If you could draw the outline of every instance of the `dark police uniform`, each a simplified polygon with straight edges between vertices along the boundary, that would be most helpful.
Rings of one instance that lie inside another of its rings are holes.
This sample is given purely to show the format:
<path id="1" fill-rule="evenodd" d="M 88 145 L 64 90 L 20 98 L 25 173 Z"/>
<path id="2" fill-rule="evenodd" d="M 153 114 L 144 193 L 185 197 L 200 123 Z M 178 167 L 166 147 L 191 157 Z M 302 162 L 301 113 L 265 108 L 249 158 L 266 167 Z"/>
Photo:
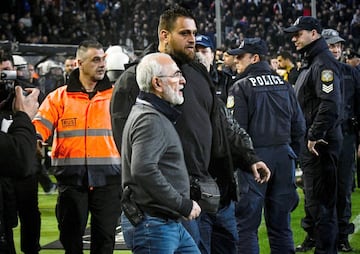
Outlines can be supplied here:
<path id="1" fill-rule="evenodd" d="M 355 160 L 357 136 L 358 127 L 356 123 L 360 118 L 359 116 L 360 112 L 360 73 L 354 68 L 349 65 L 340 62 L 340 67 L 342 75 L 343 106 L 344 106 L 343 117 L 343 121 L 341 125 L 343 137 L 343 143 L 339 159 L 337 175 L 338 177 L 338 188 L 337 211 L 339 234 L 338 242 L 341 243 L 348 240 L 348 235 L 354 233 L 354 224 L 350 223 L 351 213 L 351 197 L 355 168 Z"/>
<path id="2" fill-rule="evenodd" d="M 305 146 L 300 157 L 301 166 L 303 171 L 304 180 L 305 204 L 305 209 L 309 217 L 305 217 L 302 221 L 302 226 L 308 233 L 310 237 L 315 239 L 316 245 L 315 253 L 337 253 L 336 248 L 337 227 L 336 210 L 336 188 L 337 182 L 336 171 L 337 164 L 342 143 L 342 136 L 340 123 L 342 99 L 341 95 L 340 72 L 338 63 L 329 50 L 327 44 L 323 38 L 320 38 L 303 48 L 300 53 L 304 54 L 304 64 L 295 85 L 296 94 L 305 117 L 307 130 L 305 141 Z M 318 143 L 315 147 L 320 156 L 315 155 L 308 150 L 306 146 L 308 140 L 316 141 L 322 139 L 329 143 L 325 144 Z"/>
<path id="3" fill-rule="evenodd" d="M 271 249 L 271 253 L 294 253 L 294 245 L 290 223 L 290 212 L 298 205 L 298 197 L 295 184 L 295 163 L 305 132 L 305 122 L 292 86 L 278 75 L 272 72 L 267 62 L 263 61 L 248 66 L 230 90 L 227 105 L 233 112 L 234 117 L 239 123 L 250 135 L 257 153 L 271 170 L 272 176 L 268 184 L 258 184 L 250 173 L 239 171 L 240 199 L 236 208 L 237 225 L 239 234 L 238 253 L 259 253 L 257 231 L 261 221 L 262 209 L 264 204 L 265 217 Z"/>

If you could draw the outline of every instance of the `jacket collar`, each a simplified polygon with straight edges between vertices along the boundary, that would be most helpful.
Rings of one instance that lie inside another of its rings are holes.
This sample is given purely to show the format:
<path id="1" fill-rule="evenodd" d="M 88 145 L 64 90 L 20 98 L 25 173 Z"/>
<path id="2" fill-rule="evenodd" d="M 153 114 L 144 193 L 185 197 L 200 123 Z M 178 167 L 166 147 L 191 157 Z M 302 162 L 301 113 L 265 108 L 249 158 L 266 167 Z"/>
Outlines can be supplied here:
<path id="1" fill-rule="evenodd" d="M 249 76 L 247 75 L 260 74 L 264 74 L 271 73 L 271 69 L 269 65 L 266 61 L 261 61 L 253 64 L 251 64 L 244 70 L 245 71 L 238 76 L 241 78 L 243 78 Z"/>
<path id="2" fill-rule="evenodd" d="M 300 54 L 302 54 L 307 62 L 311 63 L 313 58 L 321 52 L 325 50 L 328 50 L 328 46 L 324 38 L 321 37 L 310 44 L 299 50 Z"/>
<path id="3" fill-rule="evenodd" d="M 80 73 L 78 68 L 74 70 L 73 70 L 70 75 L 68 85 L 66 90 L 68 91 L 66 92 L 84 92 L 83 87 L 79 79 L 79 75 Z M 97 82 L 95 89 L 95 91 L 101 91 L 106 90 L 112 87 L 112 85 L 110 81 L 107 76 L 106 74 L 103 79 Z"/>

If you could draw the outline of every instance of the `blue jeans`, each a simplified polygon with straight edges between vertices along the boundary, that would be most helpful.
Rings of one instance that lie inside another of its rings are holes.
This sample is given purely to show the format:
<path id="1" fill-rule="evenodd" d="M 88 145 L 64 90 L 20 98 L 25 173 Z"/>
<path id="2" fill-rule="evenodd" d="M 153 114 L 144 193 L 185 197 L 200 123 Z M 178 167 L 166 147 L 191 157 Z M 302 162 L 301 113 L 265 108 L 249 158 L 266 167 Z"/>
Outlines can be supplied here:
<path id="1" fill-rule="evenodd" d="M 121 224 L 124 237 L 127 247 L 131 248 L 133 253 L 147 253 L 162 254 L 177 253 L 200 254 L 199 250 L 193 239 L 181 223 L 174 220 L 158 218 L 159 217 L 153 217 L 145 214 L 145 218 L 140 224 L 135 227 L 130 223 L 124 214 L 121 215 Z"/>
<path id="2" fill-rule="evenodd" d="M 238 234 L 236 225 L 235 210 L 235 205 L 233 201 L 227 206 L 223 207 L 215 214 L 203 213 L 202 212 L 198 221 L 201 236 L 199 248 L 203 254 L 213 254 L 217 253 L 236 254 L 236 244 L 238 240 Z"/>

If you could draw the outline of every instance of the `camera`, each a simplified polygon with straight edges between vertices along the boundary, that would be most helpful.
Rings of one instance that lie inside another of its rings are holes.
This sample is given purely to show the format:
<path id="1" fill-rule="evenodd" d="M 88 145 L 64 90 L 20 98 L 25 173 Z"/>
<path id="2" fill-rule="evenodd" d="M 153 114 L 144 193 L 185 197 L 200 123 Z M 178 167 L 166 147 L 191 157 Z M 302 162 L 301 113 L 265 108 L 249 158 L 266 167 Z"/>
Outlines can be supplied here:
<path id="1" fill-rule="evenodd" d="M 15 85 L 19 85 L 24 88 L 24 87 L 21 82 L 18 78 L 16 70 L 4 70 L 0 71 L 0 110 L 11 111 L 12 109 L 12 103 L 15 96 Z M 29 93 L 23 89 L 23 96 L 27 96 Z"/>
<path id="2" fill-rule="evenodd" d="M 0 73 L 0 80 L 3 81 L 3 80 L 6 81 L 16 80 L 17 78 L 17 74 L 16 70 L 2 70 Z"/>
<path id="3" fill-rule="evenodd" d="M 15 87 L 15 85 L 21 85 L 16 82 L 17 81 L 19 81 L 16 70 L 2 70 L 0 73 L 0 90 L 3 90 L 10 93 L 14 91 Z M 27 91 L 23 90 L 24 97 L 25 95 L 26 97 L 29 93 Z"/>

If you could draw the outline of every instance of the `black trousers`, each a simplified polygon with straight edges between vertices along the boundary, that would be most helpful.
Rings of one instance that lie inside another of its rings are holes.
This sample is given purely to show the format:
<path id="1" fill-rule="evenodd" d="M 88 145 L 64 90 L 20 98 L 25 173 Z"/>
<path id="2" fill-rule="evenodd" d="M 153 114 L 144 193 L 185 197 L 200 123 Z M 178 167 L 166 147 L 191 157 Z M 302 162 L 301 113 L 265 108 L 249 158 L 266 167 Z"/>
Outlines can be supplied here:
<path id="1" fill-rule="evenodd" d="M 38 205 L 38 178 L 36 174 L 27 177 L 22 179 L 17 179 L 13 182 L 15 182 L 16 197 L 18 216 L 20 220 L 21 250 L 26 254 L 31 254 L 38 253 L 40 249 L 40 243 L 39 245 L 40 236 L 40 232 L 41 222 L 40 213 Z"/>
<path id="2" fill-rule="evenodd" d="M 90 253 L 95 254 L 109 254 L 113 253 L 115 241 L 115 231 L 121 211 L 120 203 L 121 197 L 121 184 L 116 184 L 99 187 L 95 187 L 91 190 L 86 187 L 63 185 L 59 182 L 58 187 L 59 194 L 56 208 L 56 212 L 60 233 L 60 240 L 65 250 L 65 254 L 82 254 L 83 245 L 82 238 L 84 234 L 88 219 L 89 213 L 91 213 L 90 226 L 91 224 L 91 242 Z"/>
<path id="3" fill-rule="evenodd" d="M 339 129 L 338 135 L 339 139 L 327 140 L 330 143 L 326 145 L 318 144 L 315 147 L 319 153 L 319 157 L 308 151 L 307 147 L 304 148 L 300 158 L 301 165 L 303 172 L 305 200 L 305 205 L 306 217 L 302 219 L 302 226 L 309 235 L 315 239 L 315 254 L 333 254 L 337 253 L 337 241 L 338 229 L 336 212 L 337 192 L 337 166 L 340 150 L 342 143 L 342 135 Z"/>

